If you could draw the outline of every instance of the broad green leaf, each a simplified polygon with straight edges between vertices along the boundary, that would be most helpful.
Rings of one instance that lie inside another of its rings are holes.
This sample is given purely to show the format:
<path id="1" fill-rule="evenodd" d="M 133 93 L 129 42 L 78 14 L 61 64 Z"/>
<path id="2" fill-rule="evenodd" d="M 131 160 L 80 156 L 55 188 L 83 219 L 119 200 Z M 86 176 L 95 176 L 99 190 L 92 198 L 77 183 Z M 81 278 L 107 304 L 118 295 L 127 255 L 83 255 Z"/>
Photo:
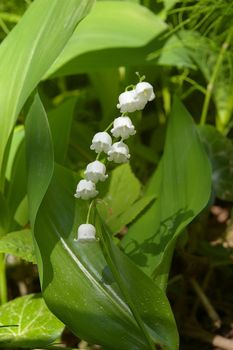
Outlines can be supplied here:
<path id="1" fill-rule="evenodd" d="M 159 65 L 171 66 L 175 66 L 179 68 L 185 67 L 189 68 L 196 69 L 196 65 L 195 64 L 190 56 L 189 52 L 186 48 L 183 42 L 179 38 L 177 35 L 173 35 L 169 38 L 168 38 L 163 47 L 157 61 Z M 152 60 L 153 56 L 157 57 L 158 56 L 157 52 L 153 53 L 155 54 L 151 53 L 149 57 Z"/>
<path id="2" fill-rule="evenodd" d="M 15 213 L 14 218 L 15 222 L 19 224 L 22 227 L 26 227 L 26 226 L 29 222 L 29 215 L 28 200 L 27 196 L 25 196 L 19 205 Z"/>
<path id="3" fill-rule="evenodd" d="M 96 71 L 100 68 L 112 68 L 127 65 L 135 65 L 142 62 L 146 63 L 147 54 L 151 52 L 150 46 L 155 47 L 155 45 L 149 45 L 153 40 L 167 28 L 166 24 L 157 16 L 155 15 L 146 8 L 135 3 L 112 1 L 102 1 L 96 3 L 90 15 L 85 19 L 82 22 L 76 30 L 61 54 L 46 74 L 47 77 L 51 75 L 60 75 L 73 74 L 79 72 L 85 72 Z"/>
<path id="4" fill-rule="evenodd" d="M 108 206 L 110 211 L 112 212 L 112 216 L 117 216 L 127 210 L 131 204 L 133 204 L 138 198 L 140 194 L 141 188 L 140 182 L 135 176 L 132 171 L 129 164 L 125 164 L 120 166 L 119 166 L 114 169 L 111 176 L 111 180 L 109 190 L 105 200 L 109 202 Z"/>
<path id="5" fill-rule="evenodd" d="M 11 174 L 14 161 L 17 151 L 23 139 L 25 134 L 24 127 L 23 125 L 19 125 L 14 128 L 12 140 L 9 154 L 7 163 L 6 176 L 8 180 L 11 178 Z"/>
<path id="6" fill-rule="evenodd" d="M 14 224 L 13 220 L 17 209 L 26 194 L 27 182 L 26 166 L 25 151 L 25 141 L 23 137 L 17 149 L 11 169 L 11 177 L 7 188 L 6 195 L 7 203 L 9 208 L 9 212 L 11 223 L 10 230 L 14 229 Z"/>
<path id="7" fill-rule="evenodd" d="M 78 336 L 93 343 L 100 343 L 110 349 L 119 349 L 126 350 L 130 348 L 141 349 L 149 349 L 143 333 L 138 328 L 128 306 L 127 300 L 118 285 L 104 256 L 99 241 L 88 244 L 74 243 L 73 238 L 77 229 L 77 225 L 72 226 L 74 221 L 74 204 L 73 191 L 75 187 L 72 174 L 65 170 L 56 167 L 54 175 L 40 207 L 36 220 L 34 234 L 42 257 L 43 267 L 43 278 L 41 282 L 44 297 L 50 309 L 58 317 Z M 177 340 L 175 324 L 166 298 L 162 291 L 145 275 L 125 257 L 124 263 L 122 262 L 120 268 L 126 274 L 124 279 L 128 280 L 128 290 L 133 303 L 140 305 L 140 313 L 146 327 L 151 328 L 150 334 L 155 342 L 166 344 L 165 349 L 177 349 Z M 79 203 L 77 209 L 76 215 L 80 216 Z M 119 259 L 123 259 L 119 251 Z"/>
<path id="8" fill-rule="evenodd" d="M 150 328 L 142 329 L 143 331 L 148 333 L 155 343 L 167 349 L 171 348 L 178 349 L 178 337 L 174 320 L 167 302 L 162 291 L 153 282 L 132 263 L 113 243 L 110 237 L 110 233 L 107 231 L 107 227 L 102 224 L 99 234 L 101 238 L 101 242 L 104 247 L 103 251 L 112 273 L 119 285 L 122 293 L 125 297 L 135 318 L 139 317 L 141 321 Z M 154 348 L 152 344 L 152 349 Z"/>
<path id="9" fill-rule="evenodd" d="M 48 118 L 49 122 L 53 141 L 54 153 L 55 161 L 61 164 L 63 164 L 65 160 L 68 147 L 70 134 L 75 105 L 77 100 L 75 97 L 66 101 L 60 105 L 56 108 L 51 110 L 48 114 Z"/>
<path id="10" fill-rule="evenodd" d="M 113 233 L 117 233 L 133 220 L 153 201 L 154 197 L 150 195 L 140 198 L 141 186 L 140 181 L 135 177 L 128 163 L 123 165 L 119 166 L 112 171 L 109 189 L 108 192 L 98 206 L 98 210 Z"/>
<path id="11" fill-rule="evenodd" d="M 203 142 L 206 147 L 207 152 L 212 165 L 212 180 L 215 193 L 218 198 L 225 200 L 232 201 L 233 199 L 233 145 L 232 141 L 228 139 L 224 136 L 212 126 L 206 125 L 199 128 L 201 138 Z"/>
<path id="12" fill-rule="evenodd" d="M 196 128 L 189 114 L 182 104 L 175 97 L 169 121 L 163 158 L 157 171 L 147 190 L 147 194 L 154 194 L 157 198 L 154 204 L 136 222 L 131 225 L 129 231 L 123 240 L 123 245 L 127 254 L 149 275 L 152 275 L 162 288 L 165 288 L 170 266 L 170 264 L 176 240 L 179 234 L 187 225 L 203 208 L 206 205 L 210 195 L 211 175 L 209 162 L 198 136 Z"/>
<path id="13" fill-rule="evenodd" d="M 38 95 L 36 95 L 27 118 L 26 128 L 31 131 L 26 134 L 26 141 L 27 145 L 34 145 L 33 149 L 27 146 L 26 150 L 28 166 L 31 170 L 28 179 L 28 184 L 29 207 L 31 224 L 34 225 L 36 213 L 44 195 L 49 184 L 53 171 L 53 161 L 54 157 L 53 152 L 53 147 L 51 141 L 51 136 L 46 113 Z M 41 159 L 40 162 L 35 162 L 36 159 Z M 31 155 L 33 152 L 34 160 Z M 33 162 L 33 167 L 31 166 L 31 162 Z M 31 195 L 33 192 L 33 198 Z"/>
<path id="14" fill-rule="evenodd" d="M 29 295 L 17 298 L 5 304 L 0 307 L 0 347 L 7 348 L 12 348 L 16 347 L 29 348 L 41 347 L 50 344 L 58 338 L 63 330 L 64 326 L 47 308 L 43 299 L 40 295 L 31 294 Z"/>
<path id="15" fill-rule="evenodd" d="M 6 201 L 4 197 L 0 191 L 0 237 L 4 235 L 8 231 L 9 223 L 9 209 Z"/>
<path id="16" fill-rule="evenodd" d="M 120 75 L 119 69 L 115 68 L 116 69 L 102 69 L 99 71 L 90 73 L 89 75 L 96 92 L 101 104 L 102 114 L 101 122 L 100 127 L 106 128 L 106 126 L 110 124 L 114 118 L 114 114 L 116 113 L 116 102 L 118 98 L 119 93 L 119 89 Z"/>
<path id="17" fill-rule="evenodd" d="M 146 210 L 148 206 L 152 203 L 155 198 L 155 197 L 151 195 L 145 195 L 132 204 L 125 212 L 123 212 L 118 216 L 109 220 L 108 225 L 113 233 L 116 233 L 121 231 L 121 229 L 124 229 L 126 225 L 130 224 L 133 220 L 135 220 L 137 216 L 141 214 L 144 210 Z"/>
<path id="18" fill-rule="evenodd" d="M 34 249 L 31 232 L 28 228 L 24 230 L 9 233 L 4 236 L 4 237 L 0 239 L 0 253 L 11 254 L 15 256 L 23 259 L 30 262 L 36 263 L 35 255 L 34 253 Z"/>
<path id="19" fill-rule="evenodd" d="M 18 115 L 26 100 L 53 62 L 60 53 L 71 35 L 77 24 L 87 13 L 93 4 L 93 0 L 70 0 L 68 3 L 57 0 L 36 0 L 31 5 L 24 15 L 21 20 L 3 42 L 0 47 L 0 59 L 1 63 L 0 70 L 0 102 L 1 108 L 0 129 L 0 167 L 2 167 L 4 152 L 11 133 Z"/>
<path id="20" fill-rule="evenodd" d="M 42 131 L 38 134 L 38 130 L 48 128 L 44 113 L 30 113 L 27 124 L 26 132 L 29 166 L 29 198 L 38 204 L 31 206 L 32 223 L 34 222 L 34 234 L 42 291 L 47 304 L 54 314 L 59 318 L 78 336 L 92 343 L 99 343 L 108 349 L 123 350 L 133 349 L 144 350 L 148 349 L 147 341 L 140 329 L 109 267 L 104 255 L 99 240 L 88 243 L 80 243 L 73 240 L 76 235 L 78 223 L 84 222 L 84 217 L 81 209 L 82 203 L 74 198 L 73 194 L 75 189 L 76 182 L 72 173 L 64 168 L 56 166 L 51 179 L 51 165 L 52 149 L 42 145 L 51 143 L 49 131 L 43 131 L 43 137 L 48 138 L 47 142 L 42 136 Z M 154 285 L 152 280 L 146 276 L 131 262 L 125 257 L 125 269 L 129 270 L 128 274 L 139 275 L 140 284 L 135 277 L 131 282 L 132 288 L 130 297 L 136 304 L 137 298 L 140 305 L 140 313 L 146 328 L 155 341 L 165 345 L 164 349 L 177 350 L 177 337 L 175 323 L 166 297 L 162 291 Z M 30 186 L 31 176 L 36 184 L 39 179 L 45 183 L 45 187 Z M 150 303 L 154 303 L 152 316 Z M 143 301 L 148 306 L 142 307 Z M 146 298 L 152 298 L 148 303 Z M 121 254 L 118 249 L 116 254 Z M 39 167 L 41 171 L 35 171 Z"/>
<path id="21" fill-rule="evenodd" d="M 89 124 L 83 122 L 83 123 L 75 121 L 72 126 L 70 144 L 71 142 L 71 149 L 69 150 L 69 154 L 71 154 L 73 159 L 77 160 L 84 159 L 85 162 L 89 162 L 93 161 L 93 151 L 90 150 L 90 144 L 93 137 L 93 130 L 90 125 L 87 125 Z"/>

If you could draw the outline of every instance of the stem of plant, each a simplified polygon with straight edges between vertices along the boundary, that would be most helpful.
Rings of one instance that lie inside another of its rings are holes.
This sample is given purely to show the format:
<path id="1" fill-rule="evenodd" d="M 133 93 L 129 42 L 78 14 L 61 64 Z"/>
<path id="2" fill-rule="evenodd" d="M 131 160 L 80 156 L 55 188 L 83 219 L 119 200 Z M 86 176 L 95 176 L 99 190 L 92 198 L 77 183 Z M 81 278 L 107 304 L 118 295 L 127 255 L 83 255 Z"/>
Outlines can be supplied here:
<path id="1" fill-rule="evenodd" d="M 7 302 L 7 289 L 6 272 L 5 256 L 4 254 L 0 254 L 0 303 L 1 305 Z"/>
<path id="2" fill-rule="evenodd" d="M 112 121 L 106 128 L 104 131 L 105 132 L 106 132 L 112 127 L 113 123 Z"/>
<path id="3" fill-rule="evenodd" d="M 88 224 L 90 220 L 90 216 L 92 208 L 94 204 L 95 200 L 92 200 L 89 206 L 86 220 L 86 224 Z"/>
<path id="4" fill-rule="evenodd" d="M 209 82 L 207 86 L 207 90 L 206 92 L 204 101 L 202 111 L 200 122 L 200 125 L 204 125 L 206 122 L 207 115 L 210 101 L 214 86 L 217 77 L 224 57 L 224 55 L 228 48 L 230 43 L 233 32 L 233 30 L 231 30 L 228 34 L 226 39 L 224 43 L 222 45 L 220 52 L 213 70 L 213 72 Z"/>
<path id="5" fill-rule="evenodd" d="M 191 283 L 201 302 L 213 323 L 216 328 L 220 328 L 221 324 L 221 320 L 219 316 L 212 305 L 210 301 L 205 294 L 198 283 L 193 277 L 191 280 Z"/>

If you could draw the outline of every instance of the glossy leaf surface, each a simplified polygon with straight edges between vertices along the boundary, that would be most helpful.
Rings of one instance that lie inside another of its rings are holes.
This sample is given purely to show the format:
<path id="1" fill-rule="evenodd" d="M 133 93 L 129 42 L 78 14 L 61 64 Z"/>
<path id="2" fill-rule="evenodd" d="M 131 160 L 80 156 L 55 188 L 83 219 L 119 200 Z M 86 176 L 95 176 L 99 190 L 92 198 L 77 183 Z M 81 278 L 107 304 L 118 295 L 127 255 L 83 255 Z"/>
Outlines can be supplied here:
<path id="1" fill-rule="evenodd" d="M 150 50 L 147 46 L 160 34 L 167 28 L 166 24 L 157 16 L 147 9 L 137 4 L 128 2 L 108 1 L 102 1 L 96 3 L 91 13 L 78 27 L 63 51 L 46 75 L 58 75 L 73 74 L 79 72 L 95 71 L 99 68 L 104 68 L 117 67 L 125 65 L 130 65 L 143 62 L 146 63 L 146 57 Z"/>
<path id="2" fill-rule="evenodd" d="M 51 343 L 58 338 L 63 330 L 64 326 L 48 309 L 43 299 L 40 295 L 32 294 L 17 298 L 12 301 L 5 304 L 0 307 L 0 347 L 7 348 L 19 347 L 26 348 L 45 346 Z"/>
<path id="3" fill-rule="evenodd" d="M 43 295 L 50 309 L 58 317 L 78 336 L 93 343 L 100 343 L 108 349 L 120 349 L 124 350 L 133 349 L 148 349 L 147 339 L 138 326 L 125 297 L 104 255 L 99 241 L 87 243 L 80 243 L 73 240 L 76 235 L 78 223 L 85 221 L 81 209 L 81 203 L 74 198 L 75 180 L 72 172 L 56 165 L 51 179 L 51 162 L 52 152 L 50 134 L 48 130 L 48 125 L 41 104 L 37 103 L 38 112 L 30 113 L 27 125 L 26 132 L 29 166 L 29 199 L 35 203 L 31 208 L 31 216 L 34 223 L 34 234 Z M 119 256 L 117 260 L 122 260 L 119 270 L 123 271 L 122 279 L 131 281 L 128 285 L 124 282 L 124 288 L 133 304 L 140 305 L 139 316 L 144 322 L 146 330 L 154 341 L 164 345 L 166 349 L 177 350 L 177 336 L 175 323 L 168 302 L 164 293 L 126 257 L 122 258 L 122 254 L 117 248 L 113 256 Z M 31 186 L 31 176 L 35 183 L 44 181 L 45 187 Z M 38 173 L 38 167 L 42 170 Z"/>
<path id="4" fill-rule="evenodd" d="M 56 162 L 63 164 L 65 160 L 68 147 L 72 121 L 76 102 L 77 99 L 75 97 L 65 101 L 56 108 L 52 109 L 48 114 L 48 118 L 54 147 L 54 157 Z"/>
<path id="5" fill-rule="evenodd" d="M 141 197 L 141 185 L 139 181 L 135 176 L 130 168 L 129 164 L 125 164 L 119 166 L 112 171 L 110 178 L 110 183 L 108 192 L 104 198 L 103 201 L 98 204 L 98 209 L 110 229 L 113 233 L 117 233 L 133 220 L 153 201 L 154 197 L 150 195 Z"/>
<path id="6" fill-rule="evenodd" d="M 3 157 L 5 148 L 14 125 L 20 111 L 27 98 L 56 58 L 60 53 L 71 35 L 77 24 L 87 13 L 93 3 L 93 0 L 70 0 L 68 3 L 57 0 L 38 0 L 33 2 L 21 20 L 3 42 L 0 47 L 0 59 L 1 63 L 0 72 L 0 102 L 1 108 L 0 129 L 0 165 L 2 165 Z"/>
<path id="7" fill-rule="evenodd" d="M 31 232 L 28 228 L 24 230 L 9 233 L 4 236 L 4 237 L 0 239 L 0 253 L 11 254 L 15 256 L 23 259 L 30 262 L 36 263 L 35 255 L 34 253 L 34 249 Z"/>
<path id="8" fill-rule="evenodd" d="M 146 213 L 133 223 L 123 241 L 123 245 L 127 253 L 148 275 L 152 275 L 160 283 L 161 287 L 165 288 L 172 255 L 177 237 L 182 230 L 201 210 L 206 205 L 210 195 L 211 177 L 210 166 L 209 161 L 200 140 L 195 126 L 188 112 L 177 98 L 175 98 L 169 121 L 163 158 L 147 190 L 147 194 L 152 194 L 156 196 L 156 200 Z"/>

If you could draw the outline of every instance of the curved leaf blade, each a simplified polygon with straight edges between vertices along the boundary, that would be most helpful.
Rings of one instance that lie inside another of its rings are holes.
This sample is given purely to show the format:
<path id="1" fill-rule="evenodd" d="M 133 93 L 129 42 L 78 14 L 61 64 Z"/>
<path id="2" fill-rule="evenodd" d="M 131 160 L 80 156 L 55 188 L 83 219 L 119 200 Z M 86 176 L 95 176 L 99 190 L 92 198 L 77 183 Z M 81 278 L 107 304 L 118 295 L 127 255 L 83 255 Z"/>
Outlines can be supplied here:
<path id="1" fill-rule="evenodd" d="M 47 127 L 44 114 L 38 114 L 32 113 L 26 129 L 26 140 L 29 133 L 35 137 L 28 138 L 27 148 L 30 149 L 29 174 L 32 172 L 35 183 L 40 176 L 46 181 L 46 189 L 40 187 L 40 198 L 34 187 L 28 187 L 31 192 L 29 198 L 34 195 L 38 204 L 40 199 L 40 205 L 34 206 L 33 218 L 35 218 L 34 235 L 39 257 L 39 270 L 43 295 L 51 311 L 66 324 L 77 335 L 93 343 L 99 343 L 110 349 L 120 349 L 124 350 L 133 349 L 144 350 L 148 349 L 147 341 L 137 325 L 123 293 L 110 269 L 107 261 L 102 251 L 99 241 L 87 243 L 79 243 L 72 240 L 76 234 L 78 224 L 84 220 L 82 216 L 81 202 L 75 200 L 73 193 L 75 186 L 75 179 L 71 172 L 59 166 L 55 167 L 51 178 L 51 172 L 46 172 L 53 155 L 48 156 L 48 150 L 41 145 L 47 143 L 40 137 L 35 139 L 36 135 L 31 129 L 38 129 Z M 133 264 L 126 257 L 124 264 L 128 266 L 128 277 L 135 291 L 131 291 L 133 303 L 137 302 L 136 295 L 141 294 L 138 298 L 146 329 L 151 328 L 150 332 L 153 340 L 164 345 L 170 350 L 177 350 L 177 338 L 174 321 L 165 295 Z M 158 303 L 166 310 L 167 321 L 162 319 L 163 309 L 159 309 Z M 43 161 L 43 174 L 33 169 L 38 167 Z M 138 274 L 142 283 L 139 289 L 136 275 Z M 167 325 L 171 335 L 165 335 Z M 134 284 L 129 275 L 133 272 Z M 43 137 L 50 137 L 48 130 Z M 152 310 L 150 303 L 156 303 Z M 148 306 L 142 309 L 143 302 Z M 171 337 L 173 341 L 169 341 L 167 337 Z M 33 118 L 39 119 L 33 123 Z M 145 297 L 152 299 L 146 301 Z M 41 119 L 41 125 L 38 124 Z"/>
<path id="2" fill-rule="evenodd" d="M 0 130 L 0 167 L 3 161 L 4 151 L 19 112 L 28 97 L 56 58 L 60 53 L 71 35 L 77 24 L 87 13 L 92 5 L 94 0 L 70 0 L 68 3 L 57 0 L 36 0 L 30 6 L 26 13 L 0 46 L 0 59 L 1 63 L 0 70 L 0 103 L 1 107 Z"/>
<path id="3" fill-rule="evenodd" d="M 123 65 L 134 65 L 138 62 L 146 62 L 147 54 L 152 51 L 146 47 L 160 34 L 167 29 L 167 25 L 162 21 L 160 17 L 155 15 L 146 8 L 135 3 L 129 2 L 105 1 L 96 3 L 90 15 L 77 28 L 61 54 L 46 74 L 45 76 L 73 74 L 79 72 L 84 72 L 95 71 L 99 68 L 116 67 Z"/>
<path id="4" fill-rule="evenodd" d="M 128 255 L 149 275 L 153 275 L 155 279 L 161 286 L 161 288 L 165 288 L 173 252 L 176 240 L 179 234 L 185 227 L 203 208 L 207 203 L 210 196 L 211 182 L 211 173 L 209 161 L 199 137 L 193 121 L 190 115 L 180 101 L 176 98 L 174 102 L 169 121 L 168 126 L 165 148 L 163 157 L 159 167 L 154 176 L 146 193 L 156 195 L 157 199 L 147 212 L 132 225 L 123 240 L 123 245 Z"/>
<path id="5" fill-rule="evenodd" d="M 15 256 L 23 259 L 29 262 L 37 263 L 36 262 L 33 244 L 31 231 L 28 229 L 7 233 L 3 238 L 0 239 L 0 253 L 11 254 Z"/>
<path id="6" fill-rule="evenodd" d="M 20 347 L 24 348 L 41 347 L 50 344 L 60 336 L 64 326 L 47 308 L 43 299 L 40 295 L 32 294 L 17 298 L 5 304 L 0 307 L 0 347 L 7 348 Z"/>

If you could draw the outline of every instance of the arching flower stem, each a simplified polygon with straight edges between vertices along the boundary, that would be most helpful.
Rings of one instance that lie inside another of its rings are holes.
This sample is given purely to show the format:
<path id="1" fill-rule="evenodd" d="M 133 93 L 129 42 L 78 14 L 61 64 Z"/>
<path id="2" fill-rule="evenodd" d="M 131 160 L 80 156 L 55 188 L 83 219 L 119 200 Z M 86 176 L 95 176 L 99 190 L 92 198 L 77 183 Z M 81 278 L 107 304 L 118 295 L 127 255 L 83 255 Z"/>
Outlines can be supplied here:
<path id="1" fill-rule="evenodd" d="M 88 210 L 86 221 L 86 225 L 87 224 L 91 223 L 89 222 L 90 220 L 91 211 L 95 202 L 95 200 L 92 200 L 90 203 Z"/>

